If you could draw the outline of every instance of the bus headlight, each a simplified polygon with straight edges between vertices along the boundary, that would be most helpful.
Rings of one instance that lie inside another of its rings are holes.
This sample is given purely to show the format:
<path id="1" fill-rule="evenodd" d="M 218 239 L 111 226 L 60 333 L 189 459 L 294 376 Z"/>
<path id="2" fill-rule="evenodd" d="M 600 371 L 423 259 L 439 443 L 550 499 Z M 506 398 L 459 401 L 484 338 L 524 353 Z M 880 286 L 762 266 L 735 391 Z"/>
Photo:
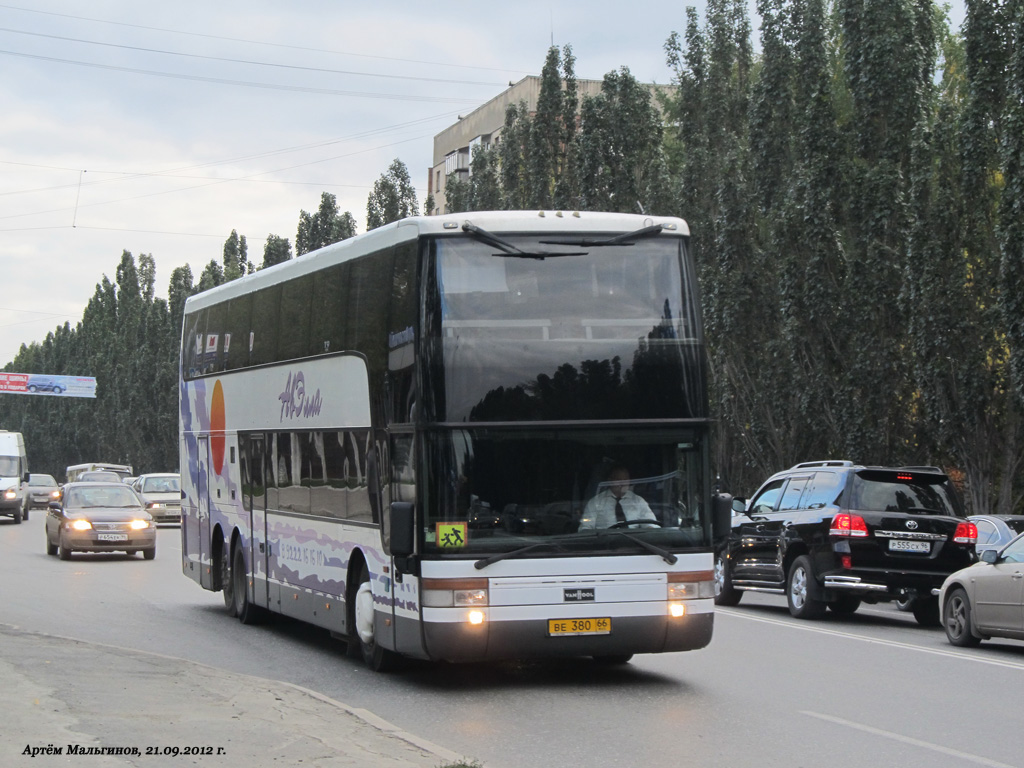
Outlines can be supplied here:
<path id="1" fill-rule="evenodd" d="M 667 601 L 688 600 L 714 597 L 714 587 L 713 572 L 682 573 L 668 573 L 667 596 Z"/>
<path id="2" fill-rule="evenodd" d="M 671 617 L 676 618 L 684 616 L 686 612 L 686 608 L 684 604 L 675 602 L 669 603 L 669 613 Z"/>
<path id="3" fill-rule="evenodd" d="M 468 621 L 471 625 L 479 625 L 483 623 L 485 617 L 483 611 L 477 610 L 473 610 L 468 613 L 467 617 Z"/>
<path id="4" fill-rule="evenodd" d="M 443 579 L 423 578 L 421 585 L 421 602 L 424 607 L 483 607 L 488 605 L 488 598 L 487 579 Z M 480 622 L 484 618 L 481 611 Z"/>

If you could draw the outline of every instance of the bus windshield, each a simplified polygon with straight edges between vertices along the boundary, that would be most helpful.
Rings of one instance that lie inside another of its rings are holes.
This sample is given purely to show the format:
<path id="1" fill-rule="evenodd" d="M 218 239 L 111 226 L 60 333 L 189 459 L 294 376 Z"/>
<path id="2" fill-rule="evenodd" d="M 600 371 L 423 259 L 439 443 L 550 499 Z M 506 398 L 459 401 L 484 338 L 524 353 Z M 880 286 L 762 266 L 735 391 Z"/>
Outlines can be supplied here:
<path id="1" fill-rule="evenodd" d="M 711 545 L 709 523 L 705 508 L 706 489 L 703 484 L 706 440 L 699 429 L 667 429 L 636 431 L 618 429 L 481 427 L 430 432 L 426 441 L 428 485 L 426 491 L 425 554 L 482 555 L 511 551 L 540 541 L 549 544 L 550 553 L 637 553 L 631 535 L 668 549 L 706 548 Z M 539 550 L 530 555 L 543 557 L 546 550 Z M 616 517 L 616 500 L 623 509 Z"/>
<path id="2" fill-rule="evenodd" d="M 602 419 L 707 418 L 704 360 L 693 265 L 681 236 L 654 235 L 621 242 L 590 244 L 577 236 L 561 245 L 555 237 L 502 236 L 502 248 L 468 237 L 437 238 L 430 242 L 425 319 L 428 384 L 424 406 L 427 421 L 473 422 Z"/>

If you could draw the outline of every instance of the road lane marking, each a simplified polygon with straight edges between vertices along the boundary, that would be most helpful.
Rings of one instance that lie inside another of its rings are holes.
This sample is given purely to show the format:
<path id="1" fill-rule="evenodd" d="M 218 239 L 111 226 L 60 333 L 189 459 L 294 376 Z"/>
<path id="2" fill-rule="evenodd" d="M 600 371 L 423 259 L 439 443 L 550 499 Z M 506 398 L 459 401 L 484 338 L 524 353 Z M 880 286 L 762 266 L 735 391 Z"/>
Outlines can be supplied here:
<path id="1" fill-rule="evenodd" d="M 959 751 L 946 747 L 852 721 L 845 719 L 811 711 L 801 711 L 801 714 L 874 735 L 894 740 L 905 744 L 930 750 L 992 768 L 1015 768 L 1010 765 L 976 755 Z"/>
<path id="2" fill-rule="evenodd" d="M 1017 662 L 985 658 L 965 652 L 929 648 L 902 642 L 877 638 L 836 630 L 750 615 L 738 610 L 716 607 L 716 613 L 733 616 L 751 621 L 766 623 L 803 631 L 835 636 L 846 639 L 910 650 L 924 653 L 1022 671 L 1024 671 L 1024 662 Z"/>

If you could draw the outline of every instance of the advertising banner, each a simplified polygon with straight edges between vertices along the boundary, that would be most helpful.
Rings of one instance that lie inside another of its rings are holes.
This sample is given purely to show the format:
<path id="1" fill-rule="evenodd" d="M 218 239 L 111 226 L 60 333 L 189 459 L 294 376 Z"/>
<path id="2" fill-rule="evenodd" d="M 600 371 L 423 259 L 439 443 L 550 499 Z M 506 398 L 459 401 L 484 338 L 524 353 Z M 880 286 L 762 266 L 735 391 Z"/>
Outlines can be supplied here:
<path id="1" fill-rule="evenodd" d="M 67 397 L 96 398 L 96 379 L 92 377 L 86 377 L 40 374 L 30 374 L 6 372 L 0 372 L 0 393 L 31 395 L 43 395 Z"/>

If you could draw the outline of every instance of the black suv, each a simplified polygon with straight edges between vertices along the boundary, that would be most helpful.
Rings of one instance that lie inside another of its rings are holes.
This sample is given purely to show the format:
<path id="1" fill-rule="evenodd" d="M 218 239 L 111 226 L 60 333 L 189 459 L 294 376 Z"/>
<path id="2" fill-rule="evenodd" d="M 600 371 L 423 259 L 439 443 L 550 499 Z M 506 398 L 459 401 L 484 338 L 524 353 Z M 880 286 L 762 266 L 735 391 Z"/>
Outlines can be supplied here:
<path id="1" fill-rule="evenodd" d="M 793 617 L 811 619 L 821 617 L 827 608 L 839 613 L 852 614 L 861 604 L 910 599 L 915 618 L 921 625 L 939 625 L 938 601 L 934 594 L 949 574 L 975 562 L 976 525 L 965 519 L 958 497 L 947 476 L 937 467 L 890 468 L 858 466 L 847 460 L 801 463 L 769 478 L 746 504 L 736 499 L 729 539 L 715 560 L 716 604 L 736 606 L 745 590 L 785 594 Z"/>

